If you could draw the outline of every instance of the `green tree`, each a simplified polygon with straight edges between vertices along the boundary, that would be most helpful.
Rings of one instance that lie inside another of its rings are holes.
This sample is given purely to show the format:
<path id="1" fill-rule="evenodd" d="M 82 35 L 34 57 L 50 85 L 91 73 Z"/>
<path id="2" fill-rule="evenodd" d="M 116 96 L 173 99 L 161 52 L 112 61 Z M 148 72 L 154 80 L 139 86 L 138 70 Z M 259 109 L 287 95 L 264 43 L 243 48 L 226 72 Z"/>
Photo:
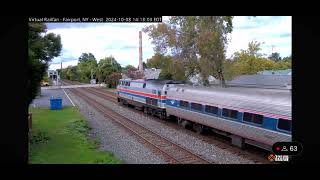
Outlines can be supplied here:
<path id="1" fill-rule="evenodd" d="M 127 66 L 123 68 L 122 73 L 126 75 L 129 78 L 135 79 L 139 79 L 143 78 L 144 74 L 142 72 L 138 71 L 138 69 L 131 65 L 127 65 Z"/>
<path id="2" fill-rule="evenodd" d="M 168 69 L 164 69 L 163 73 L 162 70 L 159 76 L 161 75 L 165 75 L 167 77 L 171 77 L 173 81 L 174 80 L 186 80 L 187 78 L 185 74 L 185 69 L 184 69 L 182 64 L 181 61 L 175 60 L 177 59 L 172 59 L 171 63 L 169 65 Z M 170 79 L 168 78 L 167 78 L 165 79 Z"/>
<path id="3" fill-rule="evenodd" d="M 262 57 L 262 54 L 258 52 L 262 49 L 261 48 L 260 46 L 263 44 L 257 41 L 251 41 L 253 42 L 249 42 L 247 52 L 246 50 L 247 54 L 249 54 L 251 56 L 258 57 L 256 58 L 261 57 Z"/>
<path id="4" fill-rule="evenodd" d="M 69 66 L 66 68 L 65 75 L 66 73 L 66 78 L 69 80 L 73 81 L 77 81 L 78 79 L 79 74 L 78 73 L 78 67 L 76 66 Z"/>
<path id="5" fill-rule="evenodd" d="M 274 61 L 280 61 L 281 59 L 280 54 L 276 52 L 274 53 L 272 53 L 268 58 Z"/>
<path id="6" fill-rule="evenodd" d="M 172 61 L 170 56 L 165 56 L 161 54 L 157 53 L 149 59 L 147 61 L 147 65 L 149 68 L 164 69 L 168 68 L 169 64 L 170 66 L 171 61 Z"/>
<path id="7" fill-rule="evenodd" d="M 224 62 L 224 73 L 228 80 L 230 80 L 237 76 L 242 75 L 250 75 L 255 74 L 260 71 L 269 70 L 282 70 L 286 69 L 291 68 L 291 60 L 289 57 L 282 61 L 275 61 L 267 58 L 263 58 L 261 54 L 258 52 L 262 49 L 260 47 L 261 43 L 255 42 L 250 42 L 248 45 L 248 49 L 246 50 L 241 50 L 239 51 L 234 53 L 234 55 L 233 60 L 229 60 Z M 279 55 L 274 56 L 277 57 L 275 56 L 280 57 Z"/>
<path id="8" fill-rule="evenodd" d="M 223 73 L 223 62 L 225 59 L 225 49 L 227 42 L 227 35 L 232 32 L 232 16 L 171 16 L 168 23 L 163 23 L 156 26 L 152 25 L 144 29 L 144 31 L 149 33 L 149 35 L 152 39 L 152 42 L 155 46 L 155 50 L 157 53 L 164 54 L 170 51 L 174 58 L 180 61 L 187 77 L 191 76 L 199 72 L 205 79 L 209 74 L 221 80 L 221 84 L 225 84 Z"/>
<path id="9" fill-rule="evenodd" d="M 110 56 L 100 60 L 98 64 L 97 72 L 96 74 L 99 82 L 107 82 L 107 79 L 112 73 L 117 72 L 121 72 L 121 65 L 116 61 L 114 57 Z"/>
<path id="10" fill-rule="evenodd" d="M 112 72 L 106 79 L 106 84 L 107 84 L 109 88 L 114 88 L 118 85 L 117 84 L 122 77 L 120 72 Z"/>
<path id="11" fill-rule="evenodd" d="M 122 67 L 122 72 L 125 73 L 128 71 L 137 71 L 137 67 L 136 69 L 135 67 L 131 65 L 129 65 L 125 66 L 123 69 Z"/>
<path id="12" fill-rule="evenodd" d="M 159 75 L 159 79 L 166 80 L 184 80 L 186 79 L 184 69 L 182 63 L 176 60 L 172 57 L 170 56 L 166 56 L 159 53 L 157 53 L 149 59 L 147 61 L 147 66 L 150 68 L 154 68 L 161 69 L 161 71 Z"/>
<path id="13" fill-rule="evenodd" d="M 82 82 L 86 82 L 86 83 L 90 82 L 91 76 L 93 77 L 91 78 L 95 78 L 98 65 L 96 60 L 92 54 L 90 53 L 84 53 L 79 57 L 79 61 L 77 66 L 78 68 L 79 80 Z"/>
<path id="14" fill-rule="evenodd" d="M 47 73 L 45 73 L 42 80 L 45 82 L 49 82 L 49 78 Z"/>
<path id="15" fill-rule="evenodd" d="M 28 51 L 28 56 L 27 67 L 28 71 L 27 76 L 28 76 L 27 85 L 27 94 L 28 92 L 27 101 L 28 106 L 36 96 L 40 87 L 40 83 L 46 73 L 46 71 L 48 68 L 48 63 L 55 57 L 59 56 L 62 48 L 61 37 L 52 33 L 44 34 L 47 30 L 47 26 L 42 23 L 29 23 Z"/>
<path id="16" fill-rule="evenodd" d="M 79 58 L 79 62 L 89 61 L 92 60 L 96 60 L 96 59 L 92 53 L 82 53 L 82 54 Z"/>
<path id="17" fill-rule="evenodd" d="M 286 57 L 285 56 L 282 60 L 286 62 L 290 62 L 292 59 L 292 55 L 289 56 Z"/>

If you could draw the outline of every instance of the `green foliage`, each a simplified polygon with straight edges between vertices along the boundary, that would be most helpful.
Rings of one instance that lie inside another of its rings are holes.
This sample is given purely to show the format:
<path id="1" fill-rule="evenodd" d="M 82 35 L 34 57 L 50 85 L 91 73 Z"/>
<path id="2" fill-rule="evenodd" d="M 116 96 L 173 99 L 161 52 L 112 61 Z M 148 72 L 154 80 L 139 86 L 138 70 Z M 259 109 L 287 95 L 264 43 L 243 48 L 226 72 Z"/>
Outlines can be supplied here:
<path id="1" fill-rule="evenodd" d="M 114 88 L 118 85 L 117 84 L 122 77 L 121 73 L 119 72 L 112 72 L 112 74 L 108 75 L 107 79 L 106 80 L 106 84 L 107 84 L 109 88 Z"/>
<path id="2" fill-rule="evenodd" d="M 45 82 L 49 82 L 49 79 L 47 73 L 45 73 L 42 80 Z"/>
<path id="3" fill-rule="evenodd" d="M 92 53 L 81 53 L 83 54 L 79 57 L 79 61 L 80 63 L 83 62 L 89 61 L 96 60 L 96 59 Z"/>
<path id="4" fill-rule="evenodd" d="M 161 54 L 157 53 L 149 59 L 147 61 L 147 65 L 149 68 L 164 69 L 168 68 L 172 60 L 170 59 L 173 59 L 169 56 L 165 56 Z"/>
<path id="5" fill-rule="evenodd" d="M 79 62 L 77 66 L 70 66 L 66 68 L 62 69 L 62 78 L 65 79 L 76 81 L 84 82 L 86 83 L 90 82 L 91 76 L 96 79 L 100 82 L 106 82 L 108 81 L 108 77 L 111 75 L 112 80 L 109 82 L 113 82 L 113 80 L 120 76 L 112 75 L 112 74 L 117 72 L 121 75 L 120 73 L 122 69 L 120 65 L 115 59 L 115 58 L 111 56 L 100 60 L 98 64 L 96 60 L 93 55 L 94 54 L 88 53 L 83 53 L 79 59 Z"/>
<path id="6" fill-rule="evenodd" d="M 74 108 L 68 107 L 58 111 L 54 111 L 47 109 L 29 108 L 33 115 L 33 127 L 29 147 L 29 163 L 34 164 L 94 164 L 98 163 L 105 164 L 118 164 L 123 162 L 116 158 L 112 153 L 99 150 L 99 144 L 96 140 L 92 140 L 88 135 L 90 129 L 87 124 L 83 116 Z"/>
<path id="7" fill-rule="evenodd" d="M 272 53 L 268 58 L 274 61 L 280 61 L 281 59 L 280 54 L 277 52 L 273 53 Z"/>
<path id="8" fill-rule="evenodd" d="M 223 69 L 223 62 L 225 59 L 225 48 L 228 41 L 227 36 L 233 30 L 232 22 L 233 16 L 172 16 L 167 24 L 163 23 L 156 25 L 158 26 L 152 25 L 145 28 L 144 31 L 149 33 L 149 35 L 152 39 L 152 42 L 155 46 L 155 50 L 157 53 L 164 54 L 169 51 L 182 65 L 186 75 L 188 77 L 197 73 L 201 73 L 203 77 L 211 75 L 222 80 L 224 84 Z M 201 58 L 202 63 L 198 64 Z"/>
<path id="9" fill-rule="evenodd" d="M 116 61 L 114 57 L 110 56 L 100 60 L 98 64 L 97 72 L 96 74 L 99 81 L 100 82 L 106 82 L 108 81 L 108 77 L 112 74 L 118 72 L 120 73 L 122 68 L 121 69 L 121 65 Z"/>
<path id="10" fill-rule="evenodd" d="M 234 57 L 233 60 L 228 60 L 223 62 L 224 64 L 224 74 L 227 80 L 230 80 L 237 76 L 242 75 L 246 75 L 255 74 L 260 71 L 269 70 L 279 70 L 290 69 L 291 67 L 291 56 L 287 57 L 280 61 L 281 57 L 276 61 L 267 58 L 263 58 L 259 52 L 261 49 L 260 47 L 261 43 L 255 42 L 251 42 L 248 44 L 248 48 L 247 50 L 243 50 L 234 53 Z M 279 53 L 278 55 L 273 55 L 274 57 L 280 57 Z M 269 58 L 271 57 L 273 56 L 269 56 Z"/>
<path id="11" fill-rule="evenodd" d="M 27 74 L 27 104 L 29 105 L 38 93 L 41 81 L 45 75 L 48 68 L 48 63 L 55 57 L 59 56 L 62 48 L 61 39 L 60 35 L 56 35 L 52 33 L 44 34 L 47 29 L 46 25 L 43 23 L 28 23 L 29 29 L 28 47 Z"/>
<path id="12" fill-rule="evenodd" d="M 188 78 L 185 75 L 185 70 L 181 62 L 171 58 L 167 65 L 163 67 L 159 75 L 159 79 L 166 80 L 185 80 Z"/>
<path id="13" fill-rule="evenodd" d="M 127 66 L 123 68 L 122 73 L 123 73 L 129 78 L 135 79 L 139 79 L 143 78 L 143 73 L 139 71 L 138 70 L 138 69 L 131 65 L 127 65 Z"/>
<path id="14" fill-rule="evenodd" d="M 156 53 L 153 57 L 147 60 L 147 66 L 150 68 L 162 69 L 159 75 L 159 79 L 166 80 L 186 80 L 185 73 L 182 63 L 176 60 L 172 57 L 170 56 L 166 56 L 159 53 Z"/>
<path id="15" fill-rule="evenodd" d="M 122 69 L 123 74 L 124 73 L 128 71 L 135 71 L 138 69 L 136 68 L 135 67 L 131 65 L 128 65 L 123 68 Z"/>
<path id="16" fill-rule="evenodd" d="M 66 129 L 70 131 L 74 131 L 84 134 L 88 134 L 90 129 L 86 122 L 82 120 L 76 120 L 78 121 L 74 121 L 67 125 L 66 128 Z"/>
<path id="17" fill-rule="evenodd" d="M 77 66 L 69 66 L 66 68 L 62 69 L 62 73 L 60 73 L 62 79 L 67 79 L 73 81 L 78 81 L 79 79 L 78 80 L 79 75 L 78 68 Z"/>
<path id="18" fill-rule="evenodd" d="M 90 52 L 89 55 L 87 53 L 83 53 L 79 58 L 79 62 L 77 67 L 78 67 L 79 76 L 79 80 L 82 82 L 86 82 L 86 83 L 90 82 L 91 76 L 93 77 L 91 78 L 95 78 L 95 74 L 97 70 L 98 66 L 97 62 L 93 55 Z"/>
<path id="19" fill-rule="evenodd" d="M 291 62 L 292 58 L 292 55 L 291 55 L 287 57 L 284 57 L 282 60 L 285 62 Z"/>
<path id="20" fill-rule="evenodd" d="M 37 132 L 33 133 L 29 140 L 29 143 L 32 144 L 36 144 L 43 143 L 51 139 L 49 138 L 51 137 L 49 137 L 47 132 L 41 131 L 35 131 Z"/>

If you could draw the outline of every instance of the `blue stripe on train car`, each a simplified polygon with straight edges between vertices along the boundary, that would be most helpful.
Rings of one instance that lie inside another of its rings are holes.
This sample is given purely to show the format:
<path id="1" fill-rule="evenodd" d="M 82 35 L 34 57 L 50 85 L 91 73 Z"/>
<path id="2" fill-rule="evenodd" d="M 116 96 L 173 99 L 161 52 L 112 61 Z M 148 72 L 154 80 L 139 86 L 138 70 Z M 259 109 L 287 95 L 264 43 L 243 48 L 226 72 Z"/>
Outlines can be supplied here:
<path id="1" fill-rule="evenodd" d="M 264 116 L 262 125 L 252 123 L 248 123 L 243 121 L 243 112 L 238 112 L 237 119 L 233 119 L 222 115 L 222 109 L 220 108 L 218 108 L 218 113 L 216 114 L 205 113 L 204 110 L 204 106 L 201 107 L 203 107 L 202 111 L 195 111 L 196 112 L 212 116 L 216 117 L 220 117 L 226 119 L 226 120 L 230 120 L 245 124 L 253 125 L 254 126 L 261 127 L 267 129 L 284 133 L 289 134 L 290 134 L 289 132 L 285 132 L 281 131 L 276 128 L 278 119 L 267 117 Z M 191 102 L 189 102 L 189 108 L 181 108 L 179 105 L 180 100 L 168 99 L 167 100 L 166 105 L 175 107 L 183 109 L 190 111 L 193 111 L 195 110 L 191 110 L 190 107 Z"/>
<path id="2" fill-rule="evenodd" d="M 178 107 L 178 101 L 176 100 L 171 99 L 167 99 L 166 101 L 166 105 L 175 106 L 173 107 Z"/>
<path id="3" fill-rule="evenodd" d="M 277 131 L 276 128 L 277 123 L 277 119 L 273 118 L 265 117 L 263 119 L 263 126 L 264 128 Z"/>
<path id="4" fill-rule="evenodd" d="M 146 99 L 146 96 L 143 96 L 130 93 L 124 92 L 119 92 L 119 94 L 124 94 L 137 97 Z M 166 100 L 161 100 L 161 103 L 166 103 Z M 158 100 L 159 102 L 159 99 Z"/>
<path id="5" fill-rule="evenodd" d="M 243 116 L 243 112 L 238 112 L 237 121 L 242 122 Z"/>

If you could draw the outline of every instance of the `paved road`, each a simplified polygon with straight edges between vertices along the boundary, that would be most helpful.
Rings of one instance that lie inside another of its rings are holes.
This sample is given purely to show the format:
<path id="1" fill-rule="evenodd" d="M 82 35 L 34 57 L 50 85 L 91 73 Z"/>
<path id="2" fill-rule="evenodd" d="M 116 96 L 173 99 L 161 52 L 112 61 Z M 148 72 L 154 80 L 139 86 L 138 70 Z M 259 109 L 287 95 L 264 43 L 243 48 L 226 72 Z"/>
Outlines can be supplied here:
<path id="1" fill-rule="evenodd" d="M 53 97 L 61 97 L 62 99 L 62 106 L 72 106 L 72 104 L 62 89 L 42 89 L 41 92 L 41 96 L 37 96 L 36 99 L 34 99 L 30 106 L 33 107 L 45 107 L 50 108 L 50 98 Z"/>

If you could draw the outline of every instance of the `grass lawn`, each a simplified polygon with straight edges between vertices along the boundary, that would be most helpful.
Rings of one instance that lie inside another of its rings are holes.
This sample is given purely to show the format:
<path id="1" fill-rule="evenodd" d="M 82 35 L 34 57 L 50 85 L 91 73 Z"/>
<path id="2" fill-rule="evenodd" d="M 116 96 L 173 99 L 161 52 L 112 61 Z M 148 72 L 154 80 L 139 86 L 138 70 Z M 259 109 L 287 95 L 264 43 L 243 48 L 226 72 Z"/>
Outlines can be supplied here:
<path id="1" fill-rule="evenodd" d="M 118 164 L 123 163 L 122 161 L 113 156 L 113 154 L 108 152 L 98 150 L 99 144 L 96 142 L 88 138 L 88 133 L 89 129 L 83 116 L 78 111 L 78 110 L 72 107 L 66 107 L 62 110 L 54 110 L 39 108 L 30 108 L 29 111 L 32 112 L 32 134 L 29 143 L 29 163 L 33 164 L 92 164 L 96 163 L 103 164 Z"/>

